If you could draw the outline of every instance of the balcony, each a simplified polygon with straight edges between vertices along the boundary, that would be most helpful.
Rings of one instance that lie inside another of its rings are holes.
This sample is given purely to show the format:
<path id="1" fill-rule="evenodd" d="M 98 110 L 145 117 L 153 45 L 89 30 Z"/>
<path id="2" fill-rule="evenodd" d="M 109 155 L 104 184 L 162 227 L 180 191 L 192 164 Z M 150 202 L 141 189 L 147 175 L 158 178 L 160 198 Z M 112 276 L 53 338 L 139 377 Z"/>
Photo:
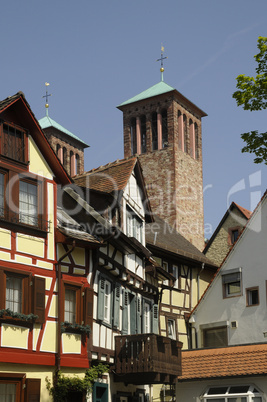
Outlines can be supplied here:
<path id="1" fill-rule="evenodd" d="M 121 382 L 138 385 L 151 384 L 174 383 L 176 379 L 181 373 L 181 353 L 182 343 L 172 339 L 154 334 L 140 334 L 136 335 L 115 336 L 115 373 L 114 378 L 115 382 Z"/>

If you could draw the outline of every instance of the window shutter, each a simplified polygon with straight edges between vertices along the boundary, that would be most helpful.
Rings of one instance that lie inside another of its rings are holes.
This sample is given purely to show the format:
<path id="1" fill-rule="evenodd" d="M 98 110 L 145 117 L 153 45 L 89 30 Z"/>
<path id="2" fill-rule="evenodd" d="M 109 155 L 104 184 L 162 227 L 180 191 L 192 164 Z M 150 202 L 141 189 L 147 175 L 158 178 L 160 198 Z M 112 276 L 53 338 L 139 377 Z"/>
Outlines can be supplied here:
<path id="1" fill-rule="evenodd" d="M 86 287 L 84 290 L 84 309 L 83 320 L 85 325 L 90 325 L 92 330 L 93 318 L 93 304 L 94 292 L 92 288 L 90 288 Z"/>
<path id="2" fill-rule="evenodd" d="M 6 286 L 6 276 L 3 270 L 1 268 L 0 273 L 0 309 L 5 309 L 5 304 Z"/>
<path id="3" fill-rule="evenodd" d="M 123 335 L 128 334 L 128 300 L 129 296 L 127 291 L 125 289 L 123 292 L 123 301 L 122 305 L 123 309 L 122 312 L 122 333 Z"/>
<path id="4" fill-rule="evenodd" d="M 100 274 L 99 278 L 98 293 L 98 303 L 97 314 L 97 318 L 102 321 L 103 321 L 104 317 L 104 305 L 105 287 L 105 280 Z"/>
<path id="5" fill-rule="evenodd" d="M 155 303 L 152 307 L 152 333 L 158 334 L 158 305 L 156 304 Z"/>
<path id="6" fill-rule="evenodd" d="M 45 278 L 41 278 L 36 276 L 34 277 L 33 278 L 33 306 L 32 311 L 33 309 L 33 314 L 38 315 L 38 319 L 35 321 L 39 323 L 44 323 L 45 321 Z"/>
<path id="7" fill-rule="evenodd" d="M 116 283 L 115 285 L 114 292 L 114 297 L 113 314 L 113 323 L 114 327 L 119 327 L 120 311 L 120 284 Z"/>
<path id="8" fill-rule="evenodd" d="M 141 297 L 137 297 L 136 300 L 136 310 L 137 326 L 137 332 L 139 335 L 142 331 L 141 320 L 141 314 L 142 308 L 141 310 L 142 305 L 142 301 Z"/>
<path id="9" fill-rule="evenodd" d="M 136 311 L 136 296 L 131 296 L 129 301 L 130 307 L 130 334 L 136 334 L 137 332 L 137 325 L 136 318 L 137 320 Z"/>
<path id="10" fill-rule="evenodd" d="M 40 388 L 41 380 L 39 379 L 32 379 L 28 378 L 27 380 L 26 378 L 26 387 L 25 402 L 39 402 L 40 400 Z"/>

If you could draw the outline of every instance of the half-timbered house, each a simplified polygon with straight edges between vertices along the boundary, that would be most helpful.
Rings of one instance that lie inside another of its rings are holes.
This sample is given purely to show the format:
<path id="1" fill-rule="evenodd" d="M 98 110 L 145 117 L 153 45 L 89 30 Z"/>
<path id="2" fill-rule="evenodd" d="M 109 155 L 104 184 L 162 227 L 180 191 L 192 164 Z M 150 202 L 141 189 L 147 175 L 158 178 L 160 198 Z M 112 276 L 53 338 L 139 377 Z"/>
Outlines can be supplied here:
<path id="1" fill-rule="evenodd" d="M 95 393 L 103 396 L 103 402 L 108 397 L 128 401 L 138 397 L 140 401 L 153 396 L 152 384 L 166 382 L 174 382 L 180 371 L 180 356 L 181 342 L 159 335 L 158 324 L 159 281 L 172 279 L 171 275 L 163 269 L 153 260 L 151 252 L 145 247 L 145 223 L 153 220 L 142 176 L 140 165 L 136 158 L 129 159 L 115 162 L 76 177 L 75 182 L 80 187 L 66 189 L 67 197 L 64 204 L 70 210 L 77 204 L 82 208 L 75 214 L 75 219 L 84 224 L 89 232 L 99 236 L 103 245 L 93 253 L 93 264 L 88 279 L 90 287 L 94 289 L 94 304 L 92 333 L 90 350 L 92 362 L 106 362 L 111 366 L 110 374 L 105 383 L 95 383 Z M 97 213 L 91 205 L 98 209 Z M 85 200 L 90 200 L 90 206 Z"/>

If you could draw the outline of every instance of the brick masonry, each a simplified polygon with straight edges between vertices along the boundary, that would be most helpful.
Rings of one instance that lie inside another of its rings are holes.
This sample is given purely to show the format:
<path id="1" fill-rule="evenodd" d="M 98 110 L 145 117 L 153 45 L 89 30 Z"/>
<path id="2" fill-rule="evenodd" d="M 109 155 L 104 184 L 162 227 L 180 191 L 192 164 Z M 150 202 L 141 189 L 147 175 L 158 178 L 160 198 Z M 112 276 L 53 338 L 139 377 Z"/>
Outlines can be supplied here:
<path id="1" fill-rule="evenodd" d="M 181 234 L 202 251 L 204 247 L 204 223 L 203 200 L 202 155 L 201 126 L 201 111 L 182 96 L 176 91 L 171 92 L 121 107 L 124 115 L 124 156 L 128 158 L 131 154 L 131 139 L 130 126 L 132 118 L 146 115 L 146 142 L 147 152 L 137 156 L 140 160 L 153 212 L 157 214 L 178 230 Z M 168 133 L 168 146 L 160 150 L 152 151 L 152 134 L 151 121 L 153 112 L 160 112 L 167 109 Z M 179 130 L 181 130 L 181 120 L 178 121 L 178 111 L 187 118 L 187 134 L 186 138 L 188 153 L 184 152 L 179 145 Z M 198 127 L 198 131 L 196 159 L 192 158 L 192 145 L 190 148 L 189 125 L 189 120 Z"/>
<path id="2" fill-rule="evenodd" d="M 79 142 L 58 130 L 52 127 L 50 127 L 43 130 L 47 138 L 55 153 L 57 154 L 57 146 L 59 145 L 62 149 L 66 147 L 66 160 L 64 166 L 69 175 L 71 174 L 70 168 L 71 170 L 70 155 L 71 151 L 79 156 L 79 161 L 77 174 L 80 174 L 84 172 L 84 149 Z"/>

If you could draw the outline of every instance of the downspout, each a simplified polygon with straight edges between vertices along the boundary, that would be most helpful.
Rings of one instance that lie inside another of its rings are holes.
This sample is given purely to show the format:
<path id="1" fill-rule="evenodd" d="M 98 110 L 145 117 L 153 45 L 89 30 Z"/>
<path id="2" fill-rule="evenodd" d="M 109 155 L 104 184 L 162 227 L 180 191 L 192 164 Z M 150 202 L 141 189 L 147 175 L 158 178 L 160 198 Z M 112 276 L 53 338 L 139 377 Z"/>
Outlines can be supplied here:
<path id="1" fill-rule="evenodd" d="M 201 269 L 197 276 L 197 302 L 199 301 L 200 297 L 200 289 L 199 282 L 200 276 L 203 270 L 204 270 L 205 264 L 203 261 Z"/>
<path id="2" fill-rule="evenodd" d="M 61 256 L 56 264 L 56 269 L 58 281 L 58 320 L 57 341 L 57 345 L 56 366 L 56 373 L 55 378 L 57 382 L 57 379 L 58 373 L 61 367 L 61 322 L 62 314 L 61 301 L 62 283 L 61 279 L 62 275 L 61 270 L 61 261 L 69 255 L 74 249 L 76 245 L 76 244 L 75 240 L 73 240 L 71 248 L 62 256 Z"/>

